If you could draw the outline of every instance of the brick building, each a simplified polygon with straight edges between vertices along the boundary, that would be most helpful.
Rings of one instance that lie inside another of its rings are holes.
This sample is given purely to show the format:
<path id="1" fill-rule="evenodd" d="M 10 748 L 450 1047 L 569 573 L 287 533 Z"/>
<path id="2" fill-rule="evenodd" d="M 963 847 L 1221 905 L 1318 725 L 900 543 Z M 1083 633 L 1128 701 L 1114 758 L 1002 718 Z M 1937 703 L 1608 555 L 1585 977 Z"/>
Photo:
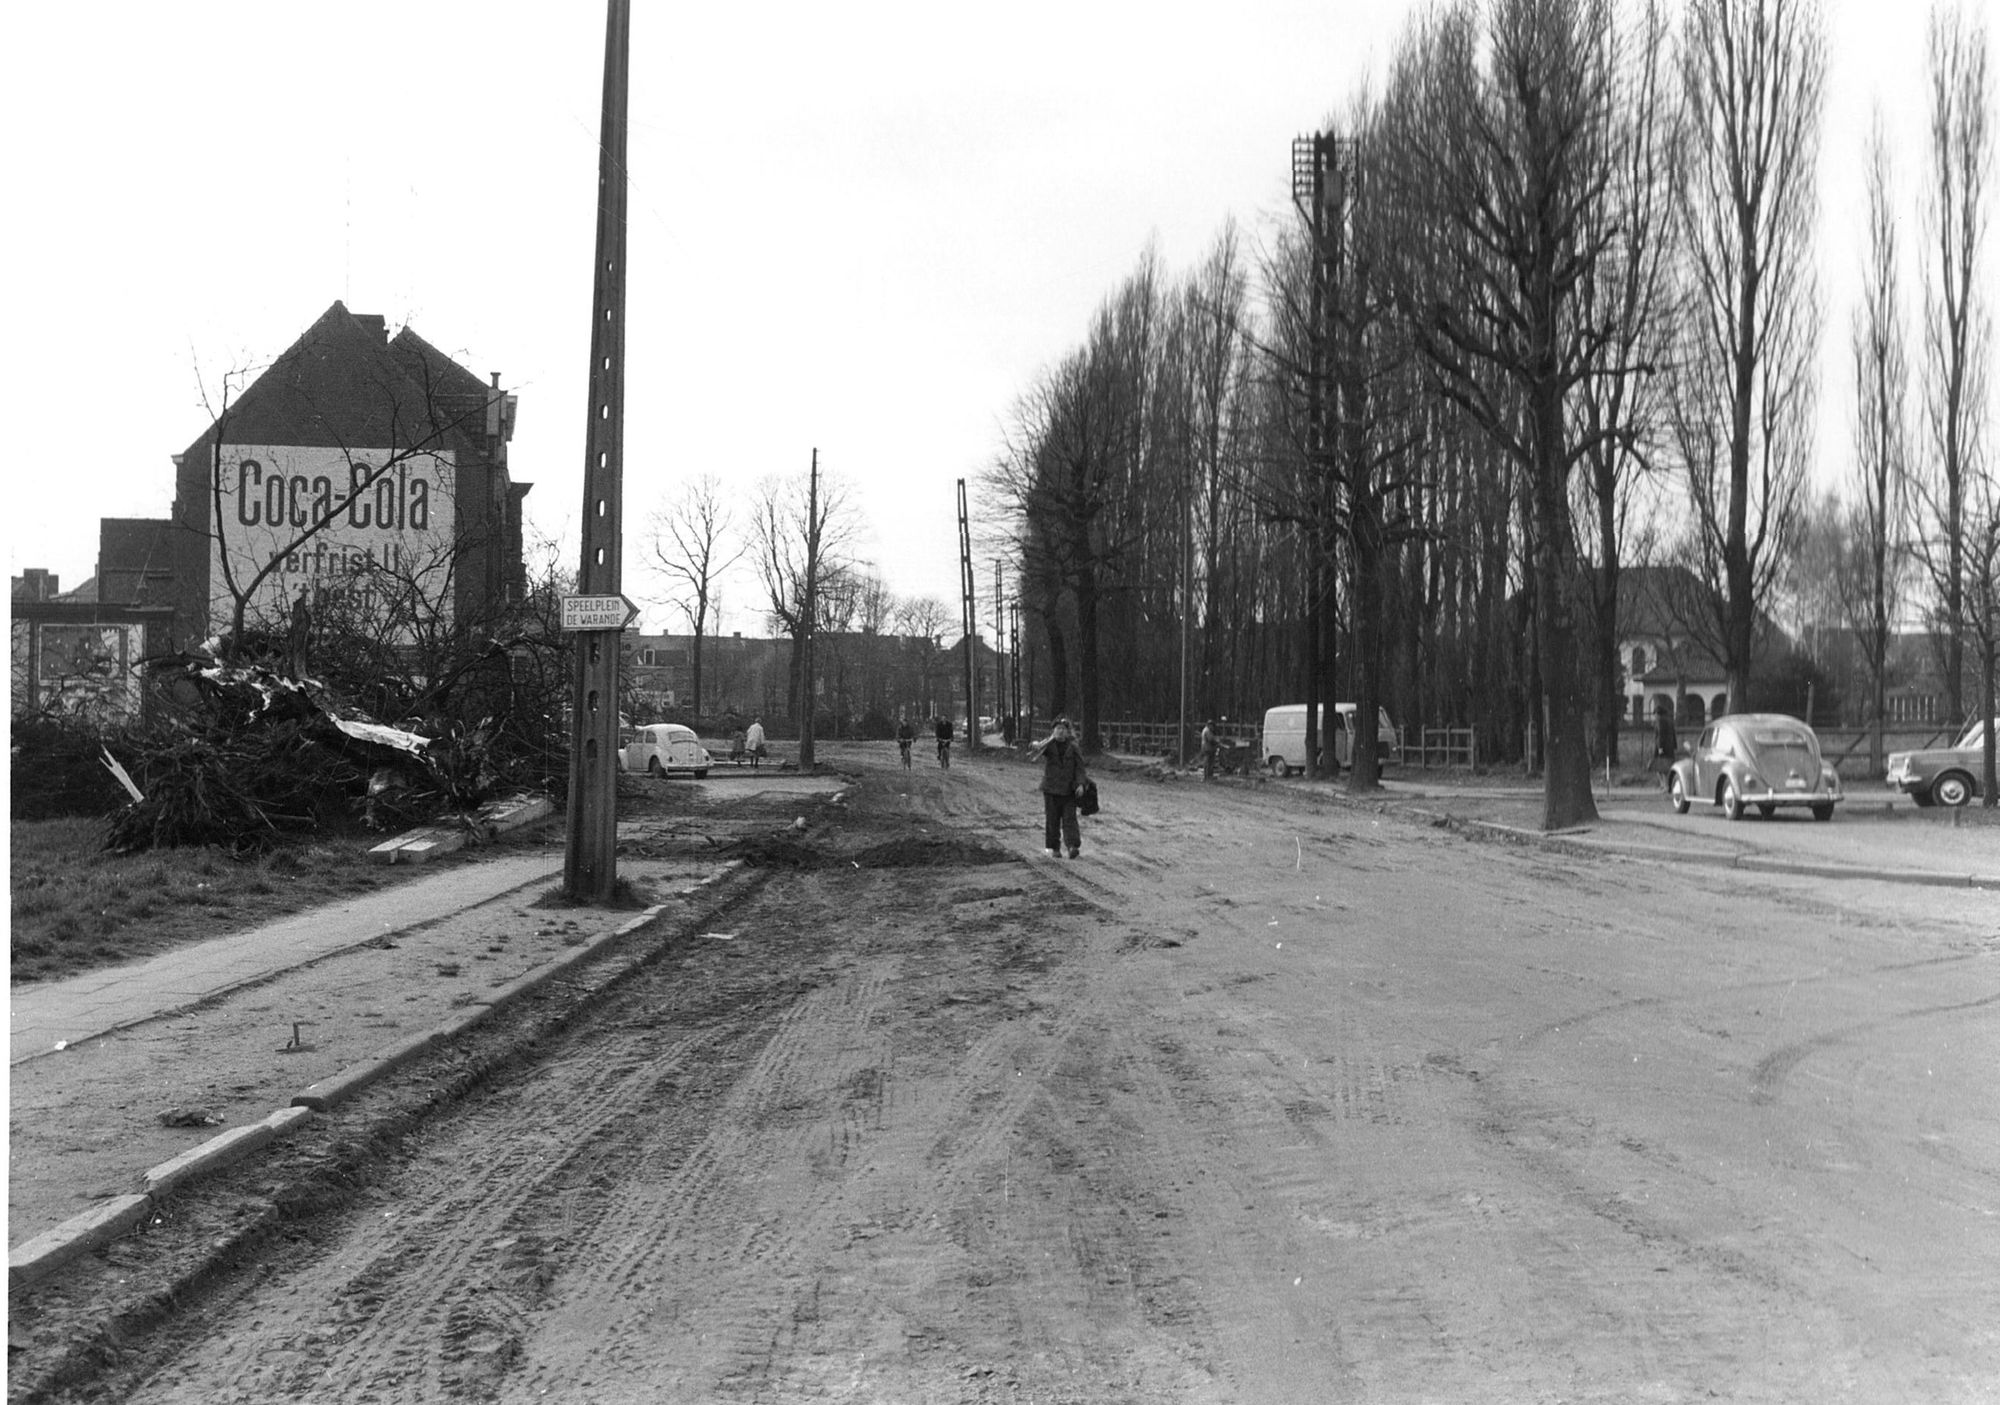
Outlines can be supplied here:
<path id="1" fill-rule="evenodd" d="M 351 313 L 337 301 L 177 456 L 174 512 L 166 522 L 109 520 L 101 537 L 99 581 L 121 589 L 169 590 L 188 639 L 227 629 L 238 595 L 245 597 L 245 627 L 280 627 L 301 594 L 322 608 L 406 609 L 415 601 L 458 625 L 489 618 L 525 591 L 521 506 L 529 485 L 513 482 L 507 459 L 517 399 L 465 369 L 407 327 L 391 338 L 382 317 Z M 154 575 L 162 548 L 170 559 L 164 581 Z"/>

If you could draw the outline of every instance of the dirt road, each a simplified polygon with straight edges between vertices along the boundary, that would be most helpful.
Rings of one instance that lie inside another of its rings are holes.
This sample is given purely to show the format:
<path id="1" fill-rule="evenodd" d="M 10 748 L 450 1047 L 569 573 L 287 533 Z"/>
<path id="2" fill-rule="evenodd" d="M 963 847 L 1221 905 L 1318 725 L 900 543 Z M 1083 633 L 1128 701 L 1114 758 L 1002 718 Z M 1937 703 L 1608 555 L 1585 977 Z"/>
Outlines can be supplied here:
<path id="1" fill-rule="evenodd" d="M 1040 815 L 1026 768 L 992 761 L 905 773 L 869 759 L 845 804 L 796 848 L 772 846 L 768 885 L 722 929 L 694 936 L 512 1075 L 424 1122 L 361 1188 L 296 1227 L 256 1263 L 208 1287 L 97 1383 L 115 1397 L 152 1401 L 684 1400 L 1105 1401 L 1984 1401 L 2000 1397 L 2000 937 L 1987 893 L 1762 876 L 1548 854 L 1398 822 L 1289 789 L 1104 778 L 1105 804 L 1076 863 L 1040 858 Z"/>

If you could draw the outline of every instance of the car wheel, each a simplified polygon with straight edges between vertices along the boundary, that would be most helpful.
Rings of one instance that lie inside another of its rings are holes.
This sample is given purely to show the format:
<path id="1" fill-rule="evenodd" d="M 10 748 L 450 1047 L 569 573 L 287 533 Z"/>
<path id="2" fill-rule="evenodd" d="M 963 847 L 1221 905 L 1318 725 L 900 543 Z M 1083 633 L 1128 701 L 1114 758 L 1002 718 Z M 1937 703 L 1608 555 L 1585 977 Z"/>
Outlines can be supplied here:
<path id="1" fill-rule="evenodd" d="M 1722 781 L 1719 793 L 1719 802 L 1728 820 L 1734 822 L 1742 819 L 1745 807 L 1742 799 L 1733 782 L 1726 778 Z"/>
<path id="2" fill-rule="evenodd" d="M 1769 819 L 1775 815 L 1777 808 L 1776 804 L 1766 803 L 1760 803 L 1757 807 L 1762 818 Z"/>
<path id="3" fill-rule="evenodd" d="M 693 773 L 696 779 L 706 779 L 709 773 L 707 769 L 699 769 Z"/>
<path id="4" fill-rule="evenodd" d="M 1835 808 L 1833 804 L 1816 804 L 1811 807 L 1811 812 L 1814 820 L 1822 822 L 1831 821 Z"/>
<path id="5" fill-rule="evenodd" d="M 1275 778 L 1282 778 L 1290 775 L 1290 768 L 1280 757 L 1270 757 L 1267 763 L 1267 768 L 1271 776 Z"/>
<path id="6" fill-rule="evenodd" d="M 654 757 L 648 760 L 648 775 L 655 779 L 661 779 L 664 775 L 663 769 L 658 758 Z"/>
<path id="7" fill-rule="evenodd" d="M 1688 812 L 1690 805 L 1679 772 L 1674 772 L 1669 774 L 1668 785 L 1668 797 L 1669 803 L 1675 813 L 1684 815 Z"/>
<path id="8" fill-rule="evenodd" d="M 1935 803 L 1948 807 L 1960 807 L 1968 804 L 1975 790 L 1970 776 L 1961 771 L 1950 771 L 1941 775 L 1934 781 L 1931 791 Z"/>

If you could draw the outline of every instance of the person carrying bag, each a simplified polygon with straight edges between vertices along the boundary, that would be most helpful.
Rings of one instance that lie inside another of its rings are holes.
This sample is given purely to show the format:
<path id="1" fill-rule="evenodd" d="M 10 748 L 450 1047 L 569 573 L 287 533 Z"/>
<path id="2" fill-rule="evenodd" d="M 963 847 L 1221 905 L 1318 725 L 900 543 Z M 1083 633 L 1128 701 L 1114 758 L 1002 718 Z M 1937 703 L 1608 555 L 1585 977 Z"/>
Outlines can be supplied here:
<path id="1" fill-rule="evenodd" d="M 1031 754 L 1039 756 L 1043 764 L 1040 792 L 1044 801 L 1045 833 L 1045 857 L 1057 857 L 1059 842 L 1070 859 L 1080 856 L 1079 804 L 1088 790 L 1095 790 L 1085 771 L 1082 755 L 1075 742 L 1073 730 L 1067 718 L 1057 718 L 1050 736 L 1036 745 Z"/>

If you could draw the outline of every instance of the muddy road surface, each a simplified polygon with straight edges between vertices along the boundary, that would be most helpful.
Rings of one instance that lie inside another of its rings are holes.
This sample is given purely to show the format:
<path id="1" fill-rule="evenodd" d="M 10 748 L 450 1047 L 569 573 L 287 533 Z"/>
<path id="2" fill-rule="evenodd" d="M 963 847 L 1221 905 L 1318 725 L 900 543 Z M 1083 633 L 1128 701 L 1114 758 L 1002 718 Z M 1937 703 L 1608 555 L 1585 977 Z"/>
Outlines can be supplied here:
<path id="1" fill-rule="evenodd" d="M 1173 783 L 1102 771 L 1104 803 L 1077 862 L 1041 858 L 1039 805 L 1026 767 L 989 759 L 903 773 L 888 746 L 844 756 L 858 783 L 793 845 L 772 844 L 758 894 L 625 985 L 522 1066 L 425 1118 L 359 1184 L 186 1301 L 79 1394 L 147 1401 L 1748 1401 L 1990 1401 L 2000 1397 L 2000 932 L 1989 894 L 1674 867 L 1478 841 L 1276 785 Z"/>

